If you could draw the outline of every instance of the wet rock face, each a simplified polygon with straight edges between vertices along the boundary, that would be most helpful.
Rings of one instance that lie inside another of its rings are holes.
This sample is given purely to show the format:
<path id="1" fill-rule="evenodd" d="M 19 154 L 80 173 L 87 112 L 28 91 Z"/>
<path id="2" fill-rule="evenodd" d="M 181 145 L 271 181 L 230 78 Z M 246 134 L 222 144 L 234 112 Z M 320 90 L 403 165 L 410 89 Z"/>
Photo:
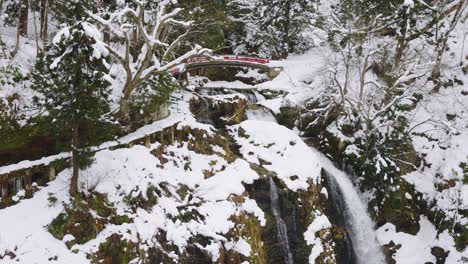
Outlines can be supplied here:
<path id="1" fill-rule="evenodd" d="M 246 119 L 245 112 L 247 108 L 247 101 L 239 95 L 226 95 L 228 96 L 220 97 L 204 96 L 190 101 L 190 107 L 191 111 L 195 116 L 198 122 L 212 125 L 217 128 L 223 128 L 229 125 L 238 124 Z"/>
<path id="2" fill-rule="evenodd" d="M 279 212 L 287 230 L 287 238 L 294 263 L 308 263 L 308 259 L 310 252 L 310 248 L 306 245 L 303 235 L 307 228 L 305 213 L 303 209 L 297 208 L 297 204 L 294 200 L 297 195 L 284 190 L 278 187 L 278 204 Z M 247 191 L 265 213 L 266 219 L 266 226 L 262 228 L 261 237 L 266 247 L 266 251 L 269 263 L 285 263 L 285 258 L 281 242 L 278 236 L 278 229 L 276 219 L 272 210 L 271 193 L 269 179 L 265 177 L 258 180 L 251 185 L 246 187 Z"/>
<path id="3" fill-rule="evenodd" d="M 352 243 L 349 232 L 346 229 L 346 216 L 344 212 L 346 212 L 346 206 L 343 200 L 342 195 L 339 189 L 335 188 L 332 184 L 331 179 L 327 177 L 323 177 L 325 180 L 325 185 L 328 190 L 334 189 L 337 191 L 328 191 L 329 200 L 327 204 L 327 210 L 329 218 L 335 228 L 334 229 L 333 240 L 335 243 L 335 248 L 337 263 L 343 263 L 355 264 L 357 259 L 353 250 Z"/>
<path id="4" fill-rule="evenodd" d="M 289 247 L 293 257 L 293 263 L 309 263 L 309 256 L 311 251 L 311 247 L 307 245 L 303 235 L 312 221 L 313 211 L 319 208 L 327 213 L 328 218 L 336 217 L 332 212 L 328 212 L 327 204 L 333 207 L 319 191 L 320 187 L 317 185 L 313 185 L 307 190 L 302 190 L 293 192 L 283 188 L 280 182 L 274 181 L 277 186 L 278 198 L 278 206 L 279 212 L 287 230 L 287 236 Z M 245 187 L 252 200 L 253 198 L 264 212 L 267 222 L 261 233 L 262 239 L 266 248 L 268 263 L 285 263 L 285 258 L 278 233 L 278 229 L 276 219 L 273 212 L 271 196 L 271 190 L 269 181 L 272 176 L 270 175 L 257 180 L 251 185 Z M 349 264 L 355 263 L 352 251 L 352 246 L 348 243 L 344 229 L 339 224 L 338 220 L 330 219 L 333 221 L 332 225 L 331 232 L 319 232 L 318 236 L 324 241 L 330 244 L 334 244 L 334 248 L 326 250 L 320 257 L 316 259 L 317 263 L 344 263 Z M 330 262 L 330 255 L 334 255 L 336 262 Z"/>

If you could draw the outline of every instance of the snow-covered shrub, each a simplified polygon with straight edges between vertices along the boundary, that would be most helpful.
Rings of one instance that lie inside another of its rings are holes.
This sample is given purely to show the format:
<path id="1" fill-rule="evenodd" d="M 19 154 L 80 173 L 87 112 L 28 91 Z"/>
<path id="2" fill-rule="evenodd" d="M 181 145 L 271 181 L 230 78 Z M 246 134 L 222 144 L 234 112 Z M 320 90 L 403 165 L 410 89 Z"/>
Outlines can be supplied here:
<path id="1" fill-rule="evenodd" d="M 176 90 L 179 86 L 178 82 L 173 77 L 166 73 L 159 74 L 154 74 L 140 85 L 131 96 L 131 110 L 130 114 L 132 122 L 150 121 L 154 118 L 147 118 L 153 115 L 157 116 L 161 113 L 166 112 L 167 104 L 171 93 Z M 161 118 L 165 116 L 160 116 Z"/>

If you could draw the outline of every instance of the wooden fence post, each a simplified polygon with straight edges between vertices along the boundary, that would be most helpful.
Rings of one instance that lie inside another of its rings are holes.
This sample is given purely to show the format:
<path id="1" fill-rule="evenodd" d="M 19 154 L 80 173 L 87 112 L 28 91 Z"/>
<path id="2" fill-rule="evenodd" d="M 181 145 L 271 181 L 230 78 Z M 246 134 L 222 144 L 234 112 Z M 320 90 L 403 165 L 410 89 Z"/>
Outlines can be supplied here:
<path id="1" fill-rule="evenodd" d="M 150 135 L 146 135 L 144 141 L 145 139 L 145 146 L 148 148 L 150 148 L 151 144 L 151 140 Z"/>
<path id="2" fill-rule="evenodd" d="M 55 180 L 56 176 L 56 171 L 54 167 L 55 166 L 50 165 L 49 168 L 49 181 L 51 181 Z"/>
<path id="3" fill-rule="evenodd" d="M 164 145 L 164 129 L 162 129 L 161 132 L 161 145 L 165 146 Z"/>
<path id="4" fill-rule="evenodd" d="M 172 126 L 171 129 L 171 141 L 172 145 L 174 145 L 175 139 L 175 126 Z"/>

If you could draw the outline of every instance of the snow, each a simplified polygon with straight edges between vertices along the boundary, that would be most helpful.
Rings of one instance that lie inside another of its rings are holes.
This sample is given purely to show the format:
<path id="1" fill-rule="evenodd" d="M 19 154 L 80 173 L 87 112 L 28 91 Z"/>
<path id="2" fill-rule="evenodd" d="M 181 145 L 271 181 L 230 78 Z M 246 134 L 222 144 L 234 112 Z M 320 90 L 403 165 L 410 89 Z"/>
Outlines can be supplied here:
<path id="1" fill-rule="evenodd" d="M 182 250 L 189 245 L 191 239 L 198 235 L 210 238 L 212 242 L 210 248 L 213 259 L 217 259 L 222 243 L 248 257 L 251 247 L 242 239 L 234 242 L 224 237 L 236 224 L 231 220 L 232 216 L 244 213 L 251 214 L 264 226 L 265 220 L 263 213 L 254 200 L 244 198 L 243 202 L 237 203 L 230 200 L 231 195 L 242 196 L 245 190 L 242 183 L 251 183 L 259 177 L 244 160 L 237 160 L 231 163 L 216 155 L 210 156 L 195 153 L 189 150 L 187 144 L 181 144 L 167 147 L 166 153 L 175 153 L 164 157 L 170 161 L 163 164 L 151 153 L 151 148 L 137 145 L 133 147 L 114 150 L 103 150 L 96 153 L 95 160 L 91 167 L 80 172 L 80 189 L 86 193 L 91 190 L 108 195 L 109 201 L 115 205 L 119 213 L 129 215 L 135 222 L 131 224 L 109 225 L 94 239 L 82 245 L 75 245 L 71 248 L 79 253 L 73 254 L 63 244 L 74 239 L 68 235 L 61 241 L 54 239 L 44 227 L 63 210 L 62 203 L 68 200 L 68 182 L 71 172 L 67 170 L 59 174 L 57 179 L 36 193 L 33 199 L 23 200 L 19 204 L 0 211 L 0 225 L 10 227 L 2 231 L 0 237 L 0 252 L 11 251 L 18 256 L 11 262 L 22 261 L 27 263 L 46 262 L 49 258 L 57 256 L 59 262 L 74 263 L 87 263 L 86 254 L 95 252 L 100 244 L 109 236 L 115 233 L 121 234 L 124 239 L 149 245 L 155 247 L 153 236 L 163 229 L 166 233 L 166 239 Z M 128 205 L 123 201 L 123 197 L 131 196 L 146 195 L 145 191 L 150 185 L 157 186 L 165 182 L 172 194 L 160 196 L 156 205 L 149 210 L 139 209 L 133 214 Z M 186 206 L 194 208 L 203 217 L 196 221 L 192 220 L 185 222 L 176 219 L 185 211 L 178 209 Z M 182 185 L 188 186 L 190 194 L 183 199 L 175 191 Z M 58 199 L 57 205 L 49 207 L 47 198 L 49 193 L 53 193 Z M 205 170 L 212 171 L 214 175 L 205 179 L 203 174 Z M 32 213 L 28 208 L 34 208 Z M 188 160 L 190 165 L 186 166 Z"/>
<path id="2" fill-rule="evenodd" d="M 240 89 L 252 89 L 255 87 L 254 86 L 246 84 L 240 81 L 231 81 L 233 82 L 225 81 L 210 81 L 203 86 L 205 88 L 221 88 Z"/>
<path id="3" fill-rule="evenodd" d="M 144 138 L 145 136 L 153 134 L 163 129 L 177 124 L 178 128 L 179 129 L 184 126 L 196 129 L 205 130 L 210 135 L 212 135 L 212 126 L 195 122 L 195 118 L 190 114 L 189 106 L 188 102 L 193 95 L 186 92 L 182 92 L 179 94 L 172 95 L 178 97 L 180 101 L 170 106 L 170 110 L 171 114 L 166 118 L 144 126 L 131 133 L 124 136 L 116 140 L 103 143 L 96 147 L 92 148 L 92 150 L 97 151 L 110 148 L 121 145 L 127 144 L 133 141 Z M 47 165 L 54 161 L 64 159 L 71 157 L 71 153 L 67 152 L 42 158 L 34 161 L 25 160 L 18 163 L 0 167 L 0 175 L 6 174 L 11 172 L 33 167 L 34 166 Z"/>
<path id="4" fill-rule="evenodd" d="M 421 216 L 419 221 L 420 229 L 416 235 L 413 235 L 401 232 L 397 232 L 395 226 L 390 223 L 385 224 L 377 230 L 377 237 L 381 244 L 387 244 L 392 241 L 397 245 L 402 245 L 396 252 L 394 256 L 397 263 L 406 264 L 436 262 L 435 256 L 431 254 L 431 248 L 438 247 L 445 249 L 451 248 L 445 263 L 457 263 L 463 257 L 468 258 L 468 251 L 466 248 L 464 252 L 459 252 L 453 249 L 454 247 L 454 240 L 447 231 L 445 231 L 439 234 L 435 227 L 425 216 Z"/>
<path id="5" fill-rule="evenodd" d="M 240 72 L 235 75 L 236 77 L 247 78 L 253 78 L 253 79 L 258 81 L 259 80 L 268 79 L 268 78 L 267 74 L 263 73 L 260 73 L 258 69 L 251 69 L 246 72 L 247 73 L 241 72 Z"/>
<path id="6" fill-rule="evenodd" d="M 320 238 L 320 237 L 315 236 L 316 233 L 324 229 L 331 228 L 331 224 L 326 216 L 319 212 L 318 210 L 313 213 L 315 217 L 313 221 L 308 227 L 304 235 L 305 240 L 308 246 L 312 246 L 312 251 L 309 257 L 309 263 L 312 264 L 316 263 L 316 259 L 320 254 L 324 252 L 324 247 Z"/>
<path id="7" fill-rule="evenodd" d="M 240 160 L 236 160 L 234 163 L 230 164 L 229 169 L 219 173 L 214 176 L 209 178 L 203 182 L 197 190 L 196 194 L 203 194 L 206 200 L 211 201 L 226 200 L 231 194 L 235 194 L 239 195 L 242 194 L 245 190 L 242 183 L 252 184 L 254 179 L 258 179 L 258 175 L 254 171 L 250 169 L 250 165 L 246 161 Z M 235 173 L 236 177 L 231 176 Z M 223 188 L 218 188 L 219 186 L 223 186 Z"/>
<path id="8" fill-rule="evenodd" d="M 0 210 L 0 226 L 8 228 L 2 228 L 0 235 L 0 252 L 4 253 L 8 251 L 13 252 L 17 256 L 16 259 L 3 258 L 2 263 L 48 263 L 50 258 L 56 257 L 61 263 L 89 263 L 85 254 L 81 253 L 74 254 L 67 249 L 64 242 L 57 240 L 47 231 L 46 227 L 63 209 L 61 201 L 68 201 L 68 185 L 61 177 L 52 182 L 47 186 L 36 192 L 33 199 L 22 200 L 19 204 L 2 210 Z M 49 193 L 53 193 L 59 201 L 56 206 L 50 207 L 48 201 Z"/>
<path id="9" fill-rule="evenodd" d="M 318 183 L 320 179 L 320 172 L 321 168 L 318 157 L 294 132 L 285 127 L 272 122 L 253 120 L 249 120 L 241 123 L 230 128 L 231 134 L 235 139 L 237 143 L 241 146 L 240 151 L 244 158 L 248 161 L 259 165 L 263 165 L 268 170 L 275 172 L 277 177 L 283 181 L 289 189 L 295 191 L 300 189 L 304 190 L 309 187 L 309 179 L 314 183 Z M 247 138 L 240 135 L 240 131 L 245 131 Z"/>
<path id="10" fill-rule="evenodd" d="M 238 240 L 240 241 L 234 242 L 229 242 L 225 245 L 228 250 L 232 249 L 240 253 L 245 256 L 250 256 L 251 248 L 251 246 L 243 239 Z"/>

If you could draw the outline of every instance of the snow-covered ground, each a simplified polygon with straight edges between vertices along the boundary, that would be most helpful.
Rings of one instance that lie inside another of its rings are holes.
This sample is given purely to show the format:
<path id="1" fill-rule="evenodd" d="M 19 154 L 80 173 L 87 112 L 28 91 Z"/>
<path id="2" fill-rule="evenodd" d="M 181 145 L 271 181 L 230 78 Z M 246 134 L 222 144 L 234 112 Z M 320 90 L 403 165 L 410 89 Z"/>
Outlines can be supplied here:
<path id="1" fill-rule="evenodd" d="M 166 239 L 180 249 L 184 249 L 193 237 L 200 234 L 211 238 L 211 244 L 205 248 L 215 260 L 222 245 L 248 256 L 251 249 L 246 239 L 229 240 L 226 235 L 236 224 L 231 220 L 231 216 L 246 213 L 252 215 L 261 225 L 265 224 L 264 214 L 253 200 L 245 196 L 240 203 L 229 198 L 233 195 L 242 196 L 245 190 L 244 185 L 251 183 L 259 177 L 250 167 L 249 163 L 259 164 L 266 161 L 265 167 L 274 172 L 287 188 L 293 191 L 307 188 L 309 179 L 317 183 L 320 179 L 320 171 L 323 166 L 317 153 L 311 150 L 293 131 L 272 122 L 249 120 L 231 128 L 231 133 L 241 147 L 242 157 L 231 163 L 217 155 L 202 155 L 189 150 L 186 144 L 168 146 L 164 157 L 170 161 L 164 164 L 150 152 L 159 146 L 155 144 L 148 148 L 137 146 L 110 151 L 109 147 L 132 141 L 179 122 L 179 127 L 188 126 L 213 133 L 213 128 L 204 124 L 196 123 L 188 108 L 189 93 L 175 94 L 181 99 L 179 104 L 172 106 L 170 117 L 141 128 L 135 132 L 116 141 L 105 143 L 97 148 L 96 160 L 91 167 L 81 172 L 81 183 L 85 192 L 90 188 L 108 195 L 111 202 L 115 204 L 119 212 L 133 219 L 133 223 L 118 225 L 109 225 L 94 239 L 82 245 L 76 245 L 69 249 L 47 231 L 47 225 L 64 209 L 62 202 L 69 203 L 68 186 L 71 171 L 67 170 L 58 175 L 57 179 L 39 190 L 32 198 L 0 211 L 0 256 L 5 252 L 12 252 L 16 258 L 3 257 L 1 263 L 47 263 L 53 260 L 59 263 L 87 263 L 86 254 L 96 252 L 100 243 L 116 232 L 131 241 L 143 240 L 150 246 L 157 246 L 152 238 L 156 232 L 166 231 Z M 445 53 L 446 79 L 456 78 L 461 81 L 448 88 L 443 88 L 437 93 L 429 94 L 410 115 L 410 126 L 417 135 L 412 137 L 413 146 L 418 153 L 424 156 L 427 165 L 402 176 L 430 201 L 436 201 L 436 207 L 444 212 L 450 218 L 464 226 L 468 225 L 468 220 L 459 215 L 459 211 L 468 209 L 468 186 L 462 182 L 465 173 L 460 163 L 467 162 L 468 152 L 468 104 L 467 75 L 460 74 L 459 58 L 464 58 L 463 41 L 450 40 L 451 53 Z M 292 56 L 285 60 L 271 63 L 285 68 L 276 79 L 256 85 L 249 85 L 239 82 L 208 82 L 205 87 L 267 90 L 285 92 L 284 96 L 258 102 L 277 114 L 284 105 L 300 105 L 317 94 L 317 88 L 322 87 L 327 48 L 315 48 L 302 55 Z M 402 246 L 394 254 L 397 264 L 435 262 L 435 257 L 431 253 L 431 248 L 437 246 L 449 252 L 446 263 L 458 263 L 463 257 L 468 258 L 468 249 L 462 252 L 456 251 L 453 238 L 447 230 L 438 230 L 424 215 L 419 219 L 420 231 L 415 235 L 398 232 L 393 224 L 387 222 L 377 230 L 378 242 L 383 245 L 393 242 Z M 169 196 L 162 196 L 157 204 L 149 210 L 131 211 L 128 205 L 122 200 L 122 196 L 143 194 L 146 186 L 166 183 L 171 191 Z M 323 250 L 320 239 L 314 233 L 330 226 L 330 222 L 322 212 L 313 212 L 315 219 L 305 234 L 307 244 L 312 245 L 311 264 Z M 34 39 L 22 39 L 19 52 L 12 63 L 26 73 L 32 65 L 36 50 Z M 19 92 L 22 99 L 21 105 L 28 105 L 33 95 L 30 90 L 11 85 L 0 88 L 0 97 L 5 98 Z M 204 221 L 183 222 L 172 220 L 184 212 L 177 208 L 194 205 Z M 0 168 L 0 174 L 33 165 L 29 160 L 18 164 Z M 13 46 L 14 27 L 2 32 L 3 39 L 9 46 Z M 176 191 L 183 185 L 190 189 L 191 196 L 181 197 Z M 55 205 L 50 205 L 50 192 L 59 200 Z M 454 34 L 463 35 L 465 29 L 462 24 Z M 245 138 L 238 136 L 240 128 L 251 137 Z M 214 172 L 213 176 L 205 178 L 205 171 Z M 443 184 L 450 186 L 440 191 L 437 187 Z M 118 98 L 121 90 L 114 90 L 114 97 Z M 121 69 L 115 68 L 113 74 L 122 74 Z M 8 65 L 10 61 L 0 61 L 0 65 Z M 40 164 L 53 161 L 45 158 Z"/>
<path id="2" fill-rule="evenodd" d="M 243 224 L 232 222 L 232 216 L 243 214 L 252 215 L 260 225 L 265 225 L 264 212 L 260 210 L 255 201 L 247 197 L 240 200 L 231 199 L 232 196 L 243 196 L 245 191 L 244 184 L 249 184 L 260 177 L 250 167 L 249 162 L 258 163 L 258 158 L 273 162 L 268 168 L 278 173 L 278 177 L 292 190 L 308 188 L 307 179 L 317 182 L 320 178 L 320 166 L 314 159 L 315 155 L 295 133 L 273 122 L 257 121 L 247 121 L 232 128 L 232 132 L 241 127 L 249 134 L 253 135 L 254 144 L 238 139 L 245 151 L 254 153 L 252 157 L 241 158 L 229 163 L 222 157 L 224 150 L 218 146 L 212 145 L 213 150 L 221 155 L 205 155 L 189 150 L 187 142 L 166 147 L 163 156 L 167 161 L 163 163 L 151 152 L 161 146 L 157 142 L 148 148 L 140 145 L 114 150 L 103 149 L 97 152 L 92 166 L 80 172 L 80 185 L 83 192 L 87 193 L 91 190 L 107 195 L 109 200 L 117 210 L 117 214 L 128 216 L 133 222 L 119 225 L 109 224 L 95 238 L 82 245 L 75 245 L 68 249 L 64 243 L 74 240 L 74 236 L 66 235 L 63 241 L 56 240 L 48 231 L 47 227 L 57 215 L 64 210 L 63 204 L 69 203 L 68 186 L 72 171 L 66 170 L 59 174 L 57 179 L 35 193 L 32 199 L 23 200 L 15 205 L 0 211 L 0 226 L 8 228 L 2 228 L 0 234 L 0 252 L 10 253 L 2 259 L 2 263 L 46 263 L 51 260 L 61 263 L 88 263 L 86 256 L 97 252 L 100 244 L 113 234 L 119 234 L 123 239 L 151 247 L 158 247 L 158 242 L 154 240 L 156 234 L 163 232 L 167 241 L 183 251 L 198 234 L 211 239 L 207 247 L 197 246 L 209 253 L 215 261 L 222 246 L 249 257 L 252 248 L 244 237 L 228 238 L 227 234 L 234 228 Z M 140 208 L 134 212 L 122 197 L 145 197 L 148 186 L 159 186 L 163 184 L 171 193 L 159 196 L 157 204 L 148 210 Z M 143 128 L 119 141 L 129 141 L 147 133 L 152 133 L 164 127 L 161 123 L 173 122 L 173 116 Z M 204 131 L 207 136 L 213 135 L 213 127 L 195 122 L 191 114 L 186 114 L 179 126 L 187 126 Z M 314 246 L 314 257 L 321 252 L 320 241 L 315 238 L 315 233 L 308 230 L 307 235 L 308 243 Z M 180 221 L 180 216 L 193 209 L 201 215 L 197 221 Z M 180 108 L 181 112 L 189 113 L 186 105 L 189 96 L 181 96 Z M 177 191 L 183 186 L 187 186 L 189 195 L 181 196 Z M 323 214 L 317 211 L 317 221 L 328 221 Z M 315 222 L 313 229 L 329 228 L 328 224 L 319 226 Z M 177 255 L 168 252 L 169 256 L 177 263 Z M 50 201 L 51 195 L 58 199 L 52 205 Z M 290 178 L 297 175 L 296 181 Z M 208 171 L 212 176 L 206 177 Z M 112 146 L 113 142 L 104 145 Z"/>

